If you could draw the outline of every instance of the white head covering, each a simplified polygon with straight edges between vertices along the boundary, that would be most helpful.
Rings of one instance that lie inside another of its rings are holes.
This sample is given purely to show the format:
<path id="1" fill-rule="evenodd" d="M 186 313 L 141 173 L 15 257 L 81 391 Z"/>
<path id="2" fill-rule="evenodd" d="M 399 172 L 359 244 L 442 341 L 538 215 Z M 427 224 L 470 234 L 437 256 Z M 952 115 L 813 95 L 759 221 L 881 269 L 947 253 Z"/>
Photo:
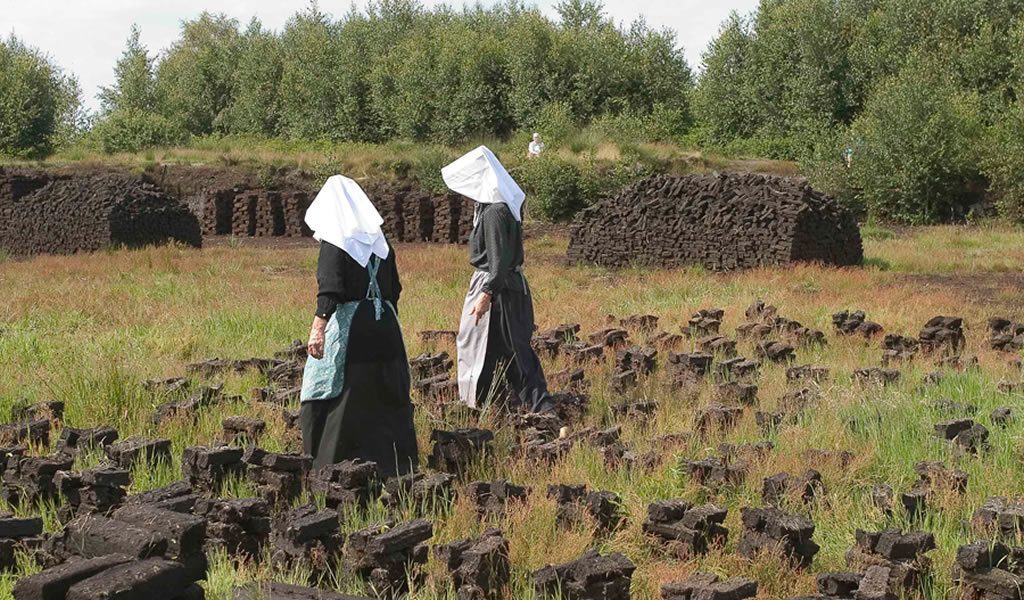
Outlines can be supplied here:
<path id="1" fill-rule="evenodd" d="M 340 175 L 334 175 L 329 178 L 308 209 L 305 215 L 305 222 L 312 229 L 314 238 L 319 241 L 326 241 L 342 249 L 364 268 L 373 253 L 384 260 L 389 255 L 389 247 L 381 227 L 383 219 L 359 185 L 351 179 Z"/>
<path id="2" fill-rule="evenodd" d="M 481 204 L 503 203 L 508 206 L 516 220 L 521 221 L 521 211 L 525 198 L 525 194 L 492 152 L 486 146 L 480 146 L 443 168 L 441 172 L 443 180 L 451 190 L 468 197 Z"/>

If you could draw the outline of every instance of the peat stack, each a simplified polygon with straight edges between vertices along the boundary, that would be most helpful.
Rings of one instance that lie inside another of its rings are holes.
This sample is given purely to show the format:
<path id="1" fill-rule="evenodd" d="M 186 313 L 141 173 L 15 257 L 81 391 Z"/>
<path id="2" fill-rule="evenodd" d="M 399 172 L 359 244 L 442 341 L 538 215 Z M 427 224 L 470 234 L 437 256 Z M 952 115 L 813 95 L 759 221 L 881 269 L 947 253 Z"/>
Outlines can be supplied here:
<path id="1" fill-rule="evenodd" d="M 34 189 L 32 184 L 41 182 L 24 174 L 0 184 L 0 188 L 11 190 L 11 195 L 0 195 L 0 247 L 13 255 L 64 254 L 94 251 L 113 246 L 138 247 L 175 241 L 198 247 L 202 244 L 199 223 L 186 207 L 154 186 L 133 175 L 112 173 L 55 178 Z M 0 179 L 6 178 L 6 172 L 0 172 Z M 16 190 L 32 192 L 19 195 Z"/>
<path id="2" fill-rule="evenodd" d="M 571 224 L 568 257 L 573 262 L 618 267 L 634 264 L 662 267 L 697 265 L 716 271 L 785 264 L 800 261 L 816 261 L 841 266 L 861 264 L 863 257 L 862 241 L 853 215 L 835 200 L 812 189 L 804 179 L 752 174 L 715 174 L 699 176 L 655 176 L 626 187 L 618 195 L 581 211 Z"/>

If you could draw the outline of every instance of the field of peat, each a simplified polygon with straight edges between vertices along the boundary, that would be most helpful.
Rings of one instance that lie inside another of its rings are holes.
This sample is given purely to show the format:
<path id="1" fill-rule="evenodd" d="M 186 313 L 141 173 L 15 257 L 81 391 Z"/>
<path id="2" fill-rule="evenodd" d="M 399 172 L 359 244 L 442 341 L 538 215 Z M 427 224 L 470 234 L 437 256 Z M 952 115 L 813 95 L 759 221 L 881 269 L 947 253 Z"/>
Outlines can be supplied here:
<path id="1" fill-rule="evenodd" d="M 224 238 L 195 249 L 178 245 L 0 262 L 0 424 L 4 467 L 0 493 L 0 558 L 0 598 L 67 555 L 128 554 L 119 564 L 94 566 L 113 577 L 160 571 L 171 581 L 199 581 L 209 599 L 260 597 L 247 584 L 274 581 L 368 597 L 409 592 L 409 598 L 627 598 L 647 599 L 836 598 L 1021 598 L 1015 587 L 1023 583 L 1024 471 L 1024 275 L 1024 233 L 1017 229 L 940 227 L 891 231 L 865 227 L 863 268 L 827 268 L 808 264 L 719 274 L 697 269 L 606 269 L 568 265 L 564 232 L 534 230 L 525 250 L 539 328 L 537 339 L 551 386 L 563 400 L 557 417 L 474 415 L 451 403 L 454 347 L 445 331 L 455 329 L 470 273 L 465 247 L 439 244 L 396 244 L 403 291 L 399 311 L 413 372 L 422 479 L 375 483 L 371 465 L 345 464 L 308 473 L 294 421 L 302 349 L 291 344 L 306 334 L 315 306 L 315 242 L 297 237 L 280 246 L 254 239 Z M 281 588 L 275 598 L 313 598 Z"/>

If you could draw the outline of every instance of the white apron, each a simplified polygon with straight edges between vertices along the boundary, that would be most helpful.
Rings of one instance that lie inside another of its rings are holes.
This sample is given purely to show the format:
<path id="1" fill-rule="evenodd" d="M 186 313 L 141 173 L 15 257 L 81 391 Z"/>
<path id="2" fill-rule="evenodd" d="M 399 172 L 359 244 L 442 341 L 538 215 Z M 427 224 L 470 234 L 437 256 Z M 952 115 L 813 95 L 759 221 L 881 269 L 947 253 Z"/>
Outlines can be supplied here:
<path id="1" fill-rule="evenodd" d="M 489 274 L 483 271 L 475 271 L 471 279 L 469 289 L 465 298 L 457 340 L 457 365 L 460 400 L 471 408 L 477 408 L 477 385 L 484 365 L 489 331 L 490 315 L 486 313 L 477 324 L 475 316 L 470 313 L 483 291 L 483 287 Z"/>

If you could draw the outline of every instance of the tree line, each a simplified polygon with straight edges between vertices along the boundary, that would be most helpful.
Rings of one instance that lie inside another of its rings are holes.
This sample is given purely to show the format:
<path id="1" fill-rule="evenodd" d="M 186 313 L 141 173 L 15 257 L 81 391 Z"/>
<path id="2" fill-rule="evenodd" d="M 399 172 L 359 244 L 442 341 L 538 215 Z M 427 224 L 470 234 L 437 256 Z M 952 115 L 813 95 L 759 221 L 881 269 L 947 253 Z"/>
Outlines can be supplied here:
<path id="1" fill-rule="evenodd" d="M 553 20 L 516 0 L 490 7 L 424 9 L 416 0 L 381 0 L 335 19 L 312 5 L 292 17 L 280 32 L 207 12 L 183 24 L 178 40 L 158 54 L 144 47 L 135 28 L 115 69 L 115 85 L 101 91 L 101 112 L 84 123 L 76 82 L 37 51 L 12 38 L 0 45 L 0 153 L 18 156 L 44 156 L 78 133 L 108 152 L 187 142 L 190 136 L 238 135 L 309 140 L 378 142 L 405 140 L 458 144 L 479 138 L 506 137 L 518 131 L 613 121 L 635 138 L 670 141 L 740 155 L 798 160 L 811 181 L 872 217 L 914 223 L 962 219 L 994 199 L 1003 214 L 1020 220 L 1024 213 L 1024 0 L 763 0 L 753 14 L 729 16 L 704 54 L 699 76 L 694 77 L 672 32 L 653 28 L 641 21 L 617 27 L 596 0 L 563 0 Z"/>
<path id="2" fill-rule="evenodd" d="M 478 136 L 501 136 L 537 124 L 545 112 L 560 111 L 579 123 L 604 115 L 662 113 L 682 132 L 688 124 L 687 102 L 692 75 L 672 33 L 638 22 L 621 29 L 603 14 L 600 4 L 587 0 L 566 0 L 558 5 L 559 20 L 552 20 L 514 0 L 488 9 L 478 6 L 457 12 L 445 7 L 427 10 L 415 0 L 379 0 L 363 11 L 353 10 L 336 20 L 313 4 L 290 19 L 280 32 L 270 31 L 255 19 L 245 26 L 227 16 L 205 13 L 183 24 L 179 38 L 157 56 L 140 43 L 140 31 L 133 27 L 123 54 L 115 66 L 115 84 L 101 93 L 102 108 L 95 124 L 96 136 L 109 151 L 130 150 L 141 145 L 173 143 L 194 135 L 231 134 L 317 140 L 379 142 L 395 139 L 456 143 Z"/>
<path id="3" fill-rule="evenodd" d="M 813 182 L 876 217 L 914 224 L 965 218 L 986 199 L 996 199 L 1001 212 L 1018 220 L 1024 216 L 1024 9 L 1022 0 L 762 0 L 757 11 L 747 17 L 732 15 L 704 55 L 704 69 L 693 96 L 699 138 L 708 145 L 738 146 L 758 155 L 800 160 L 802 169 Z"/>

